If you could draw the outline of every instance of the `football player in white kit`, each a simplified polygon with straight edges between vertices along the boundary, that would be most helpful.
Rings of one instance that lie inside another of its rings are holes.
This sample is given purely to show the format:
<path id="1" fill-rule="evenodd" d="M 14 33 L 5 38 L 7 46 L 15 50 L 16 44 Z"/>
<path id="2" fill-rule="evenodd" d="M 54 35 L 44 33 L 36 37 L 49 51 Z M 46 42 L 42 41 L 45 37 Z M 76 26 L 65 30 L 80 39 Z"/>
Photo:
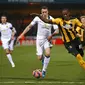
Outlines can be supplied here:
<path id="1" fill-rule="evenodd" d="M 15 39 L 14 38 L 15 32 L 13 29 L 13 27 L 11 23 L 7 22 L 7 17 L 4 15 L 2 15 L 1 18 L 0 28 L 1 36 L 2 46 L 4 49 L 6 53 L 6 55 L 10 63 L 11 63 L 12 67 L 15 67 L 15 65 L 12 59 L 11 51 L 12 49 L 10 48 L 12 48 L 10 44 L 11 40 Z"/>
<path id="2" fill-rule="evenodd" d="M 50 60 L 50 43 L 48 39 L 51 34 L 51 31 L 52 25 L 55 30 L 53 34 L 53 35 L 59 32 L 58 27 L 57 25 L 48 24 L 43 22 L 40 18 L 36 16 L 31 23 L 27 26 L 23 32 L 17 39 L 18 40 L 32 28 L 32 26 L 36 24 L 37 22 L 38 26 L 37 34 L 36 41 L 36 47 L 37 53 L 36 53 L 38 57 L 38 59 L 43 61 L 42 64 L 43 62 L 42 74 L 43 79 L 45 76 L 46 71 L 48 64 Z M 47 18 L 52 19 L 52 17 L 48 15 L 48 8 L 45 6 L 44 5 L 41 9 L 41 13 L 43 17 Z M 44 52 L 45 50 L 45 55 L 43 54 Z"/>

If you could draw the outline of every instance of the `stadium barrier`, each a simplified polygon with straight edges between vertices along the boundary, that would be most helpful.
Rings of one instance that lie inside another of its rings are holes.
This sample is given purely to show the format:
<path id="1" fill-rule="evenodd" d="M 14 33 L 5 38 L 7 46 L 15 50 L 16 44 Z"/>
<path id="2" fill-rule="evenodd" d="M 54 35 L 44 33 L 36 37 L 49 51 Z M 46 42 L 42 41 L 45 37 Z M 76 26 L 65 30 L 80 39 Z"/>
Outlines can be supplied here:
<path id="1" fill-rule="evenodd" d="M 2 44 L 0 39 L 0 41 L 0 47 Z"/>
<path id="2" fill-rule="evenodd" d="M 17 45 L 35 45 L 36 43 L 36 37 L 30 36 L 31 37 L 26 36 L 25 38 L 20 39 Z M 63 42 L 61 36 L 56 36 L 58 37 L 53 37 L 51 41 L 53 45 L 59 45 L 63 44 Z M 0 45 L 2 45 L 1 41 L 0 40 Z"/>
<path id="3" fill-rule="evenodd" d="M 25 37 L 24 41 L 22 38 L 19 42 L 19 45 L 35 45 L 36 43 L 36 37 L 31 37 L 33 36 L 27 37 L 29 36 Z M 60 45 L 64 43 L 63 42 L 61 36 L 56 36 L 58 37 L 53 37 L 51 41 L 52 43 L 52 44 L 56 45 Z"/>

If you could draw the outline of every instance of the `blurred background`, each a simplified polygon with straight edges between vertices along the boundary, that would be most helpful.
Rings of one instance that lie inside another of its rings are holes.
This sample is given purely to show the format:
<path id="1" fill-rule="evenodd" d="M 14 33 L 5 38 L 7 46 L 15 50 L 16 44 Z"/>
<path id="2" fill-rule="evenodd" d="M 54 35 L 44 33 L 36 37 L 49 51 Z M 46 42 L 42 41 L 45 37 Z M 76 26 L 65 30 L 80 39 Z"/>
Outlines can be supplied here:
<path id="1" fill-rule="evenodd" d="M 77 61 L 73 55 L 70 55 L 63 45 L 63 44 L 60 33 L 57 35 L 53 37 L 52 42 L 54 45 L 52 49 L 51 50 L 51 60 L 48 67 L 46 77 L 43 79 L 35 79 L 32 74 L 33 70 L 38 69 L 42 69 L 42 65 L 40 61 L 37 59 L 36 54 L 36 46 L 35 48 L 36 39 L 37 25 L 35 25 L 20 41 L 20 43 L 16 44 L 14 48 L 13 54 L 13 59 L 15 63 L 16 67 L 14 68 L 11 67 L 6 57 L 6 55 L 2 47 L 1 46 L 1 40 L 0 43 L 0 85 L 22 85 L 27 85 L 25 84 L 32 85 L 54 85 L 85 85 L 85 70 L 80 67 Z M 26 26 L 30 24 L 30 23 L 33 19 L 34 18 L 30 16 L 30 13 L 40 13 L 40 10 L 42 6 L 47 6 L 49 10 L 49 15 L 53 16 L 54 18 L 61 17 L 62 17 L 61 12 L 63 8 L 69 8 L 71 12 L 71 15 L 78 18 L 82 15 L 85 15 L 85 0 L 0 0 L 0 17 L 2 14 L 6 14 L 8 18 L 8 22 L 11 22 L 16 29 L 17 33 L 16 36 L 18 37 L 23 31 L 26 27 Z M 84 55 L 84 59 L 85 61 L 85 57 Z M 85 49 L 84 52 L 85 54 Z M 27 46 L 28 45 L 30 46 Z"/>
<path id="2" fill-rule="evenodd" d="M 78 17 L 78 19 L 81 15 L 85 15 L 85 0 L 0 0 L 0 16 L 5 13 L 7 15 L 9 23 L 10 21 L 16 29 L 17 33 L 16 36 L 19 36 L 23 31 L 27 25 L 29 25 L 33 18 L 33 17 L 30 16 L 30 13 L 40 13 L 40 10 L 42 6 L 47 6 L 49 10 L 49 14 L 55 18 L 57 17 L 61 17 L 62 16 L 61 14 L 61 10 L 64 8 L 69 8 L 71 11 L 71 15 L 74 16 Z M 28 37 L 31 36 L 33 38 L 32 36 L 36 36 L 37 30 L 37 25 L 36 25 L 24 36 Z M 57 35 L 57 36 L 61 36 L 59 35 L 61 34 Z M 62 44 L 62 41 L 58 41 L 61 42 Z"/>
<path id="3" fill-rule="evenodd" d="M 8 21 L 12 23 L 16 29 L 17 31 L 17 36 L 24 30 L 27 25 L 31 22 L 33 18 L 28 15 L 31 13 L 40 13 L 40 11 L 41 7 L 45 5 L 46 6 L 47 6 L 49 10 L 49 14 L 53 16 L 54 18 L 57 17 L 62 16 L 61 14 L 61 10 L 64 8 L 68 8 L 70 9 L 73 16 L 79 17 L 81 15 L 85 15 L 85 0 L 0 0 L 0 15 L 3 15 L 1 14 L 6 13 L 8 17 Z M 30 36 L 34 36 L 36 35 L 36 26 L 34 27 L 35 29 L 31 29 L 26 35 Z"/>

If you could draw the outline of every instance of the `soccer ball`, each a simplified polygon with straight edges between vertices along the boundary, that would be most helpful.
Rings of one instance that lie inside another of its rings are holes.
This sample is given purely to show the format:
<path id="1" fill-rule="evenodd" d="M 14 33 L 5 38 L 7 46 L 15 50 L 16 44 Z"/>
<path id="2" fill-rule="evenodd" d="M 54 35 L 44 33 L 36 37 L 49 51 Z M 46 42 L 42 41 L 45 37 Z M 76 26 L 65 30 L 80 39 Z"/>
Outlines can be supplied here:
<path id="1" fill-rule="evenodd" d="M 37 69 L 33 71 L 32 74 L 35 78 L 39 78 L 42 77 L 42 73 L 40 69 Z"/>

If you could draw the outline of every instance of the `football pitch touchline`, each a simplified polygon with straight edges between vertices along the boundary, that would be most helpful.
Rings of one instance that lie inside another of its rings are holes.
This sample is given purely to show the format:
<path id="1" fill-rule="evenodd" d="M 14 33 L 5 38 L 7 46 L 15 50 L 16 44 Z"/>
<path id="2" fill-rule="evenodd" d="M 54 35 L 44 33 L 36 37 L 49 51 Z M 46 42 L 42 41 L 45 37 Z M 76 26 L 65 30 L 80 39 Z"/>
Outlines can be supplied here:
<path id="1" fill-rule="evenodd" d="M 63 82 L 59 81 L 53 82 L 47 82 L 49 81 L 45 82 L 47 81 L 43 82 L 45 81 L 41 82 L 32 82 L 32 81 L 20 82 L 10 81 L 12 82 L 9 81 L 7 82 L 0 82 L 2 85 L 2 83 L 7 84 L 18 84 L 16 83 L 23 84 L 85 84 L 85 82 L 73 82 L 75 81 L 69 82 Z"/>

